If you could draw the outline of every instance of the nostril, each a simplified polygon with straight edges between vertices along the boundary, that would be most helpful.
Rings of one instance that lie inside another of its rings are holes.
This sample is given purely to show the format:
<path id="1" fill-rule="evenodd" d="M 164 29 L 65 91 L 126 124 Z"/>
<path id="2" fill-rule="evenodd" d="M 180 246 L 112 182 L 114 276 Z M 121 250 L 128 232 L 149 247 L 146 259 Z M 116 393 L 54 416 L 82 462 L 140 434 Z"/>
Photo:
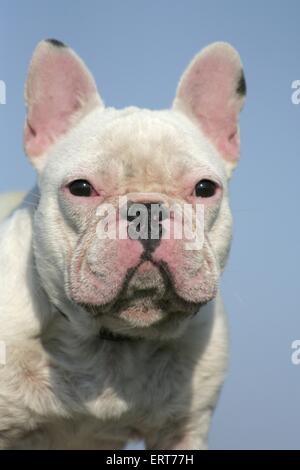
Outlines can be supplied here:
<path id="1" fill-rule="evenodd" d="M 169 213 L 168 209 L 165 204 L 161 203 L 157 203 L 155 204 L 151 204 L 149 205 L 153 207 L 150 208 L 150 218 L 151 220 L 157 222 L 155 221 L 161 222 L 168 218 L 169 217 Z"/>
<path id="2" fill-rule="evenodd" d="M 128 215 L 127 213 L 127 217 L 126 217 L 129 223 L 130 222 L 131 222 L 135 220 L 137 216 L 138 217 L 140 215 L 139 211 L 136 215 Z"/>

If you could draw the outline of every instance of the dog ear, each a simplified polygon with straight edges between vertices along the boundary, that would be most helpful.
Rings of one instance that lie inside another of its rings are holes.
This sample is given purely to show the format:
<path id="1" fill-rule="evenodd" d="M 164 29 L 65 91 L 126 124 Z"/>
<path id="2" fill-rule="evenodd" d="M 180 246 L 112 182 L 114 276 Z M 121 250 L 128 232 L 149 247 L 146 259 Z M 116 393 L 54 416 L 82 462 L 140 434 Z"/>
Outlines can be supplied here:
<path id="1" fill-rule="evenodd" d="M 201 127 L 205 135 L 209 138 L 219 151 L 226 162 L 226 166 L 231 170 L 235 167 L 239 157 L 240 147 L 238 118 L 241 111 L 246 93 L 246 84 L 242 66 L 239 55 L 233 47 L 226 43 L 219 42 L 208 46 L 195 57 L 183 75 L 179 83 L 176 96 L 173 105 L 174 109 L 181 111 Z"/>
<path id="2" fill-rule="evenodd" d="M 104 106 L 98 93 L 94 79 L 80 58 L 69 48 L 59 41 L 51 39 L 40 42 L 33 55 L 25 88 L 25 99 L 27 107 L 27 117 L 25 125 L 24 138 L 25 151 L 30 158 L 34 166 L 39 170 L 43 167 L 45 158 L 43 157 L 54 142 L 69 130 L 69 128 L 77 122 L 90 111 L 97 106 Z"/>

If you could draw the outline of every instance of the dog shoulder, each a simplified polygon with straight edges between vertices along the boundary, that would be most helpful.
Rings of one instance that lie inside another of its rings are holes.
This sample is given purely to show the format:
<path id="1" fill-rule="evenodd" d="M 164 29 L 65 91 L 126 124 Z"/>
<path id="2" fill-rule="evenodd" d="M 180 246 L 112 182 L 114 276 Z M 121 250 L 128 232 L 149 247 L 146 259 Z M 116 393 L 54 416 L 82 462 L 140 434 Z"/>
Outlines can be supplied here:
<path id="1" fill-rule="evenodd" d="M 0 224 L 0 270 L 1 274 L 0 293 L 0 339 L 8 342 L 19 336 L 19 339 L 24 338 L 28 335 L 28 331 L 35 334 L 38 330 L 38 320 L 34 313 L 34 305 L 31 289 L 32 279 L 31 281 L 32 269 L 31 253 L 32 247 L 32 212 L 30 208 L 24 207 L 15 211 Z M 36 298 L 40 295 L 37 289 Z"/>
<path id="2" fill-rule="evenodd" d="M 21 192 L 8 192 L 10 193 L 5 193 L 1 195 L 0 196 L 0 221 L 7 217 L 14 210 L 19 206 L 25 195 L 25 193 Z"/>

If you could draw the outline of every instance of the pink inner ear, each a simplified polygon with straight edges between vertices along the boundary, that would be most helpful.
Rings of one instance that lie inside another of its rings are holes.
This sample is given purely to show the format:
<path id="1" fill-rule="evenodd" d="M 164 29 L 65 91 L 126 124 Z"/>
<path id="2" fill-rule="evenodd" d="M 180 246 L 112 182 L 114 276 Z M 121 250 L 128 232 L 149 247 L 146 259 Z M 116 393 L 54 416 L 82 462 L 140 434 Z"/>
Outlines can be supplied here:
<path id="1" fill-rule="evenodd" d="M 25 147 L 29 156 L 37 156 L 43 154 L 52 143 L 61 135 L 68 131 L 72 122 L 89 110 L 93 105 L 100 102 L 94 81 L 88 71 L 74 53 L 67 48 L 58 48 L 46 43 L 42 43 L 34 56 L 30 70 L 26 90 L 28 111 L 27 122 L 25 128 Z"/>
<path id="2" fill-rule="evenodd" d="M 236 52 L 227 45 L 225 49 L 220 46 L 213 46 L 207 49 L 195 59 L 191 66 L 185 74 L 179 87 L 177 98 L 175 103 L 191 117 L 199 122 L 202 129 L 219 150 L 226 159 L 233 161 L 237 159 L 239 154 L 238 116 L 242 103 L 242 98 L 237 92 L 238 81 L 241 76 L 242 70 L 241 65 Z"/>

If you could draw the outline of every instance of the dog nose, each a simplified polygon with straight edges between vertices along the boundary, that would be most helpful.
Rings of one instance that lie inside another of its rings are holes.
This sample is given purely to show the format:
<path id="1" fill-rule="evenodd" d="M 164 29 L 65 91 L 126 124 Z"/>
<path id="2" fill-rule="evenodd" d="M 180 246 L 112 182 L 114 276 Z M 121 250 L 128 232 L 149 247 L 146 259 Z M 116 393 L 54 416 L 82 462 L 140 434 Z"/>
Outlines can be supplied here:
<path id="1" fill-rule="evenodd" d="M 162 221 L 168 217 L 168 212 L 166 207 L 162 202 L 152 203 L 147 203 L 137 204 L 130 201 L 127 205 L 127 219 L 129 223 L 128 228 L 128 233 L 130 238 L 139 240 L 142 244 L 146 252 L 153 252 L 160 242 L 163 232 Z"/>

